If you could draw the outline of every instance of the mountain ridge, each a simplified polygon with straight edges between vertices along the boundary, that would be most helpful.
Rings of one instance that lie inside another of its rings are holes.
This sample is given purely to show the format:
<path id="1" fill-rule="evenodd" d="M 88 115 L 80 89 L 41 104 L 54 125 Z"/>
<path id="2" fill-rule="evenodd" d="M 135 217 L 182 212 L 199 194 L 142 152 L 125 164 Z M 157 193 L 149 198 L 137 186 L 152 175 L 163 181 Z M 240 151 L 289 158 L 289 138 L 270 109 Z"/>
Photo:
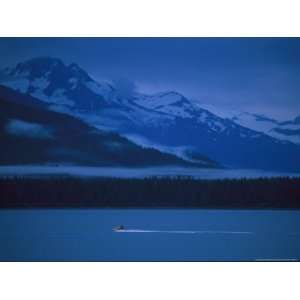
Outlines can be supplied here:
<path id="1" fill-rule="evenodd" d="M 250 168 L 300 171 L 300 146 L 287 140 L 283 140 L 269 134 L 239 124 L 237 120 L 223 118 L 205 109 L 199 104 L 174 91 L 165 92 L 149 95 L 138 93 L 129 86 L 127 90 L 124 83 L 126 95 L 111 84 L 103 82 L 98 82 L 90 77 L 76 78 L 75 73 L 61 80 L 56 78 L 63 78 L 66 71 L 72 64 L 68 66 L 63 64 L 63 71 L 45 87 L 45 82 L 41 81 L 32 88 L 32 81 L 25 71 L 22 78 L 26 83 L 24 89 L 24 81 L 21 90 L 17 81 L 21 78 L 12 76 L 9 81 L 2 81 L 2 84 L 38 98 L 50 104 L 49 109 L 66 113 L 82 120 L 99 129 L 116 132 L 121 135 L 128 136 L 139 136 L 147 140 L 154 145 L 160 145 L 171 149 L 180 147 L 208 157 L 228 167 L 235 168 Z M 48 74 L 43 67 L 39 67 L 44 71 L 40 75 Z M 44 77 L 34 78 L 34 82 Z"/>
<path id="2" fill-rule="evenodd" d="M 21 94 L 0 86 L 0 129 L 1 133 L 0 142 L 2 153 L 0 160 L 1 165 L 18 164 L 70 164 L 104 166 L 138 166 L 171 165 L 203 167 L 217 167 L 216 163 L 209 160 L 205 163 L 194 163 L 183 160 L 177 156 L 166 153 L 162 153 L 155 149 L 143 148 L 116 134 L 101 131 L 71 116 L 48 110 L 45 107 L 40 101 L 29 96 Z"/>

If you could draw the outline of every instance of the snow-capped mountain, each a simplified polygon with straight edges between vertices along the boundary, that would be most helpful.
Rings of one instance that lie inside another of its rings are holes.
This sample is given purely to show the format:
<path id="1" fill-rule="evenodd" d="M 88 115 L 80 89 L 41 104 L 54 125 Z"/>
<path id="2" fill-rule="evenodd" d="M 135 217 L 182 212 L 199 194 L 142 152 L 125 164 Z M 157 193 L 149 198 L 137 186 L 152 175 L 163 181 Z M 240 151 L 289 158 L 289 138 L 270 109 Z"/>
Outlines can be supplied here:
<path id="1" fill-rule="evenodd" d="M 205 108 L 216 114 L 220 116 L 231 120 L 240 125 L 254 130 L 260 132 L 264 133 L 277 139 L 284 141 L 289 141 L 295 143 L 300 144 L 300 116 L 295 118 L 294 120 L 284 121 L 280 121 L 273 118 L 268 117 L 264 115 L 246 112 L 240 112 L 231 110 L 221 109 L 211 105 L 207 105 L 203 104 L 201 107 Z"/>
<path id="2" fill-rule="evenodd" d="M 1 73 L 0 79 L 0 83 L 15 90 L 39 99 L 48 103 L 49 109 L 74 115 L 102 129 L 117 130 L 132 123 L 135 126 L 144 122 L 151 122 L 152 118 L 147 110 L 141 107 L 134 105 L 130 99 L 124 98 L 120 98 L 120 93 L 108 82 L 98 82 L 92 79 L 85 71 L 75 64 L 65 65 L 60 59 L 42 57 L 23 62 L 18 64 L 14 67 L 4 69 Z M 156 115 L 155 119 L 159 119 Z"/>
<path id="3" fill-rule="evenodd" d="M 1 83 L 25 94 L 31 95 L 48 103 L 50 109 L 66 113 L 81 119 L 98 128 L 116 132 L 127 137 L 133 137 L 136 143 L 151 145 L 164 151 L 172 153 L 177 152 L 181 155 L 193 159 L 202 155 L 229 167 L 300 171 L 300 146 L 270 135 L 269 130 L 278 125 L 275 121 L 249 114 L 244 114 L 230 118 L 219 115 L 178 93 L 174 91 L 164 92 L 152 95 L 141 94 L 134 91 L 124 94 L 116 84 L 105 82 L 97 82 L 76 64 L 66 65 L 58 59 L 46 58 L 38 58 L 19 64 L 13 68 L 6 69 L 1 77 Z M 264 124 L 264 131 L 257 124 Z M 292 126 L 291 123 L 284 126 Z M 254 118 L 255 122 L 250 121 Z"/>
<path id="4" fill-rule="evenodd" d="M 24 95 L 9 88 L 0 86 L 0 146 L 2 151 L 0 158 L 0 165 L 33 164 L 38 164 L 63 165 L 67 164 L 101 166 L 135 166 L 141 167 L 175 165 L 183 167 L 192 166 L 211 168 L 217 167 L 217 164 L 206 158 L 202 158 L 202 163 L 198 160 L 194 162 L 189 162 L 171 154 L 161 152 L 155 149 L 143 148 L 116 134 L 104 132 L 88 125 L 74 117 L 49 110 L 41 101 L 30 96 Z"/>
<path id="5" fill-rule="evenodd" d="M 107 83 L 97 83 L 82 69 L 76 64 L 65 65 L 61 60 L 53 58 L 37 58 L 19 64 L 12 68 L 6 68 L 2 73 L 2 83 L 7 86 L 12 88 L 18 91 L 40 99 L 51 104 L 62 105 L 69 108 L 76 107 L 76 109 L 88 110 L 91 111 L 100 109 L 106 106 L 109 96 L 112 91 L 112 87 Z"/>
<path id="6" fill-rule="evenodd" d="M 288 140 L 295 143 L 300 144 L 300 115 L 293 120 L 282 122 L 281 122 L 275 127 L 270 131 L 270 135 L 271 135 L 280 139 Z"/>

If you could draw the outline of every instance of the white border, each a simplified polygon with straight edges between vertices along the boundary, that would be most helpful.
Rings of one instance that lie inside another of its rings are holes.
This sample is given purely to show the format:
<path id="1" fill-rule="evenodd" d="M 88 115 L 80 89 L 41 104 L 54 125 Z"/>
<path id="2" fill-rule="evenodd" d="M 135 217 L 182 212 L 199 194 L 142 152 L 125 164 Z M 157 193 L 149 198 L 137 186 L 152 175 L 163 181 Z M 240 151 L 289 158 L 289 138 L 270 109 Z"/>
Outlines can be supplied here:
<path id="1" fill-rule="evenodd" d="M 300 264 L 294 263 L 75 263 L 8 263 L 0 263 L 0 299 L 44 299 L 89 299 L 131 299 L 152 299 L 190 299 L 240 299 L 246 300 L 267 299 L 299 299 L 298 281 Z M 195 0 L 117 0 L 87 0 L 83 1 L 57 0 L 48 1 L 34 0 L 3 0 L 1 4 L 0 27 L 0 36 L 148 36 L 206 36 L 299 36 L 299 1 L 286 0 L 282 1 L 274 0 L 270 1 L 256 0 L 249 1 L 235 0 L 211 0 L 207 1 Z"/>
<path id="2" fill-rule="evenodd" d="M 5 300 L 16 299 L 41 299 L 45 300 L 62 299 L 79 300 L 86 299 L 90 300 L 97 299 L 113 300 L 117 299 L 144 300 L 169 299 L 173 300 L 180 299 L 196 300 L 203 299 L 239 299 L 248 300 L 270 299 L 274 300 L 279 299 L 299 299 L 299 267 L 294 264 L 284 263 L 152 263 L 33 263 L 12 263 L 8 264 L 2 263 L 0 275 L 1 286 L 0 291 L 0 297 Z M 287 283 L 286 274 L 290 275 Z"/>
<path id="3" fill-rule="evenodd" d="M 299 36 L 299 1 L 287 0 L 283 1 L 273 0 L 188 0 L 88 0 L 81 1 L 59 0 L 46 1 L 35 0 L 5 0 L 1 2 L 0 36 L 143 36 L 235 36 Z"/>

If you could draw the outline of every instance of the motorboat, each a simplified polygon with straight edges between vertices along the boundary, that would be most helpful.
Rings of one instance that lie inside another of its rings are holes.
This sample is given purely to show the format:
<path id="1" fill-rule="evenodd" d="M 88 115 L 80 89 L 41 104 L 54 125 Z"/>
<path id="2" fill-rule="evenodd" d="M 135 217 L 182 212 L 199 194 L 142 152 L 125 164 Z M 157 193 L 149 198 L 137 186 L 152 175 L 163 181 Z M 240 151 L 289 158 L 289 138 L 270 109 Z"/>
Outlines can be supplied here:
<path id="1" fill-rule="evenodd" d="M 125 230 L 125 227 L 123 225 L 119 225 L 115 227 L 114 226 L 113 231 L 118 232 Z"/>

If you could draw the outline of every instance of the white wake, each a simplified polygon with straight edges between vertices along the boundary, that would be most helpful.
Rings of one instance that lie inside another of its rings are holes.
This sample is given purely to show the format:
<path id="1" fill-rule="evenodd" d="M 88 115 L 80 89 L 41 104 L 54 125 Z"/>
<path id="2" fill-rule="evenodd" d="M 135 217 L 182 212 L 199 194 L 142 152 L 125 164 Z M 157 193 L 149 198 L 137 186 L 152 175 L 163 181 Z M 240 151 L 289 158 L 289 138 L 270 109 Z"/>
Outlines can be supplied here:
<path id="1" fill-rule="evenodd" d="M 151 230 L 131 229 L 125 229 L 123 230 L 118 230 L 115 232 L 122 233 L 161 233 L 180 234 L 248 234 L 246 235 L 254 234 L 253 232 L 241 231 L 216 231 L 210 230 L 212 231 L 205 230 L 201 231 L 183 230 Z"/>

